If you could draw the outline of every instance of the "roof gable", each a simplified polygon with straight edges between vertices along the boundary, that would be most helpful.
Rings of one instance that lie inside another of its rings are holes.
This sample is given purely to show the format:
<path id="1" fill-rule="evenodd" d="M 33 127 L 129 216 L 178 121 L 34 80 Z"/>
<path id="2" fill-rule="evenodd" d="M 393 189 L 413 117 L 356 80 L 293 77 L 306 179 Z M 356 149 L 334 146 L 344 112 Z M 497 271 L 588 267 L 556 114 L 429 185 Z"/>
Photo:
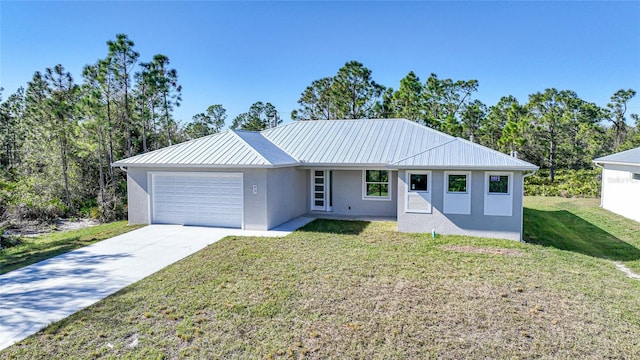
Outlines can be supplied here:
<path id="1" fill-rule="evenodd" d="M 392 166 L 400 168 L 442 168 L 453 169 L 457 168 L 464 169 L 485 169 L 489 170 L 498 169 L 525 170 L 537 170 L 538 167 L 524 161 L 488 148 L 481 145 L 470 142 L 460 138 L 455 138 L 450 141 L 436 146 L 417 154 L 393 163 Z"/>
<path id="2" fill-rule="evenodd" d="M 163 167 L 204 166 L 209 167 L 213 166 L 226 167 L 270 167 L 296 164 L 296 161 L 256 132 L 236 132 L 232 130 L 226 132 L 214 134 L 125 159 L 114 162 L 112 166 L 152 166 Z"/>
<path id="3" fill-rule="evenodd" d="M 594 162 L 601 163 L 612 163 L 623 164 L 640 165 L 640 147 L 632 149 L 613 154 L 595 159 Z"/>

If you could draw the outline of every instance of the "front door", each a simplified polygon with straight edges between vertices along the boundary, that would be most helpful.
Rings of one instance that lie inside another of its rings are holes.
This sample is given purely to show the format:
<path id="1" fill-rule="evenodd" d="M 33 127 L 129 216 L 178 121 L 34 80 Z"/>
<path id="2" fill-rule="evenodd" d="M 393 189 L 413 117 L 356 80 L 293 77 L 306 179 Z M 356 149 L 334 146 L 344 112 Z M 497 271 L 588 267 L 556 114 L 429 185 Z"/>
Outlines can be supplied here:
<path id="1" fill-rule="evenodd" d="M 331 180 L 332 175 L 330 170 L 311 170 L 312 174 L 311 179 L 311 197 L 312 201 L 311 210 L 318 211 L 332 211 L 331 196 Z"/>

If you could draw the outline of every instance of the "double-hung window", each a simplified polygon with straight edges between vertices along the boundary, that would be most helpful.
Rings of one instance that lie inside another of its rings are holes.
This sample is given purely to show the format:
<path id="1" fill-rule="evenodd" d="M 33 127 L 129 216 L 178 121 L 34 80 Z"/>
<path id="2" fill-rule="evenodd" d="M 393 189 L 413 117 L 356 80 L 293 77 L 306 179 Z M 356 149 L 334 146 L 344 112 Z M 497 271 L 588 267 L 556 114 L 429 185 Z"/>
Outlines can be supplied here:
<path id="1" fill-rule="evenodd" d="M 385 170 L 365 170 L 363 176 L 364 180 L 363 185 L 363 199 L 374 199 L 387 200 L 391 199 L 390 191 L 391 191 L 389 171 Z"/>

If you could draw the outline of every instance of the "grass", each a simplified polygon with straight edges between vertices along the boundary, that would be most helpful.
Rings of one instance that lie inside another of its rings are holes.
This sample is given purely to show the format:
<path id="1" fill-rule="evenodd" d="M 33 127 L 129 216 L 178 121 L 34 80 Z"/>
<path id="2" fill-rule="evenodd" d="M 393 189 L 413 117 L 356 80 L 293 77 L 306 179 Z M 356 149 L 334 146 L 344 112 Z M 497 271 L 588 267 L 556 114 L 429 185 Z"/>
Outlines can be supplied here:
<path id="1" fill-rule="evenodd" d="M 526 197 L 524 213 L 524 234 L 526 241 L 599 258 L 623 262 L 628 267 L 640 274 L 640 224 L 608 211 L 599 208 L 599 199 L 587 199 L 544 197 Z"/>
<path id="2" fill-rule="evenodd" d="M 0 274 L 8 272 L 67 252 L 106 239 L 116 236 L 141 227 L 142 226 L 128 226 L 126 221 L 120 221 L 81 229 L 62 232 L 56 232 L 34 237 L 23 237 L 23 243 L 16 246 L 0 250 Z"/>
<path id="3" fill-rule="evenodd" d="M 623 256 L 617 249 L 608 254 L 605 247 L 582 251 L 580 246 L 571 249 L 569 240 L 558 239 L 576 230 L 586 239 L 596 239 L 592 226 L 621 241 L 635 244 L 640 239 L 626 227 L 635 225 L 581 200 L 527 198 L 527 233 L 543 245 L 458 236 L 440 236 L 434 240 L 429 235 L 396 233 L 394 223 L 318 220 L 285 238 L 257 238 L 229 237 L 49 327 L 0 353 L 1 358 L 223 358 L 310 359 L 339 358 L 370 359 L 397 358 L 425 359 L 432 358 L 578 358 L 582 359 L 631 358 L 640 352 L 639 282 L 616 270 L 609 259 Z M 566 218 L 553 215 L 557 211 L 566 211 L 581 219 L 562 228 Z"/>

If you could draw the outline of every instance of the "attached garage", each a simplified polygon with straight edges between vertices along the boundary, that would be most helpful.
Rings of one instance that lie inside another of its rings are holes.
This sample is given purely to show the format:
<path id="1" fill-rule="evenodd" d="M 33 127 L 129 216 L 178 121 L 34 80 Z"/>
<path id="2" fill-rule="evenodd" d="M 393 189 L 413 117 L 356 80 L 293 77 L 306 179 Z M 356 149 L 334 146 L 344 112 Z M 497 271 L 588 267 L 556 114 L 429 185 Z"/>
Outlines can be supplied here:
<path id="1" fill-rule="evenodd" d="M 151 217 L 151 223 L 168 224 L 194 225 L 237 228 L 243 228 L 243 173 L 221 172 L 180 173 L 176 172 L 150 172 L 148 180 L 151 188 L 150 205 Z"/>

